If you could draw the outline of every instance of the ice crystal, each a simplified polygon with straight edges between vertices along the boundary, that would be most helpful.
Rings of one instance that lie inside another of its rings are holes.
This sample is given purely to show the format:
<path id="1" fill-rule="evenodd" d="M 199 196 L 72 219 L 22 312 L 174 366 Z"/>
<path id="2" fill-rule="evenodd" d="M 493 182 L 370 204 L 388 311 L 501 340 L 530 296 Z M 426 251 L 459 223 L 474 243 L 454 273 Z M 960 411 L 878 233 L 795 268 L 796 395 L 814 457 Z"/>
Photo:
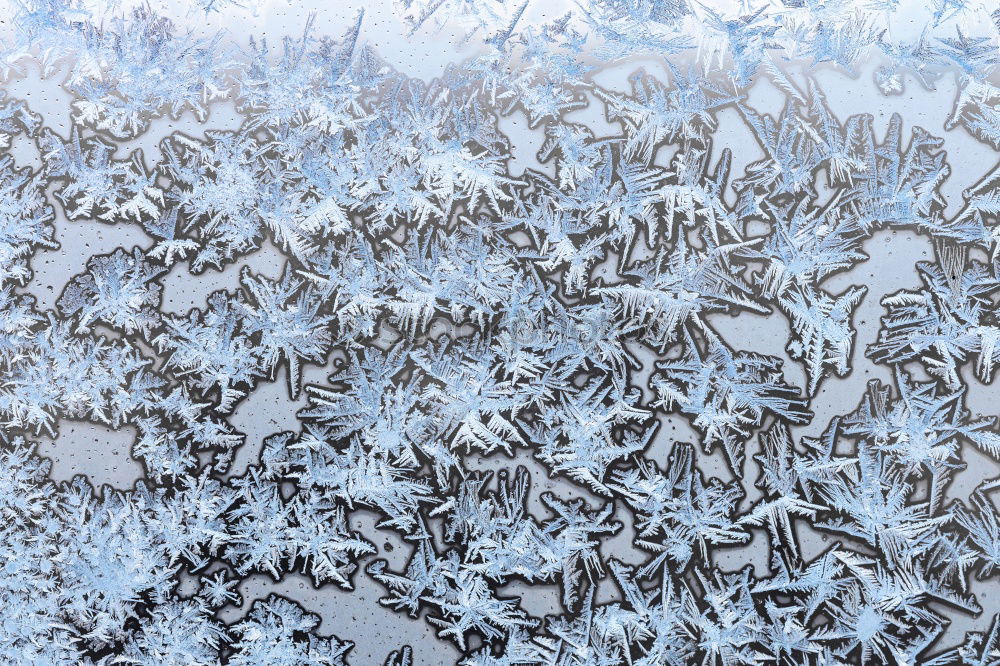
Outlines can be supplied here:
<path id="1" fill-rule="evenodd" d="M 173 12 L 127 2 L 20 0 L 6 7 L 0 73 L 16 96 L 0 95 L 0 662 L 14 664 L 348 664 L 362 640 L 375 643 L 363 621 L 320 629 L 320 608 L 273 593 L 299 577 L 337 604 L 381 603 L 383 616 L 405 613 L 449 644 L 401 646 L 398 634 L 370 653 L 387 666 L 456 661 L 464 666 L 718 664 L 987 664 L 996 660 L 1000 636 L 990 585 L 1000 571 L 997 420 L 978 399 L 1000 365 L 1000 177 L 987 152 L 1000 145 L 1000 15 L 976 2 L 721 2 L 584 0 L 561 7 L 494 0 L 408 0 L 345 14 L 333 30 L 324 7 L 288 34 L 215 28 L 214 19 L 265 15 L 270 4 L 195 0 Z M 42 451 L 60 453 L 69 421 L 96 424 L 127 434 L 142 477 L 116 488 L 81 474 L 60 481 Z M 860 93 L 900 95 L 913 84 L 956 93 L 939 129 L 912 124 L 906 103 L 883 119 Z M 873 242 L 891 235 L 929 238 L 927 257 L 896 256 L 915 275 L 886 293 Z M 385 13 L 406 39 L 441 45 L 449 62 L 432 76 L 379 41 Z M 843 114 L 832 90 L 837 72 L 874 74 L 848 84 L 858 113 Z M 69 231 L 98 226 L 102 245 L 78 247 Z M 948 623 L 976 617 L 978 624 L 957 646 Z M 874 377 L 861 395 L 850 395 L 858 368 Z M 283 375 L 288 400 L 266 397 Z M 293 427 L 264 417 L 286 408 Z M 39 100 L 25 81 L 54 93 Z M 758 84 L 781 103 L 768 107 Z"/>

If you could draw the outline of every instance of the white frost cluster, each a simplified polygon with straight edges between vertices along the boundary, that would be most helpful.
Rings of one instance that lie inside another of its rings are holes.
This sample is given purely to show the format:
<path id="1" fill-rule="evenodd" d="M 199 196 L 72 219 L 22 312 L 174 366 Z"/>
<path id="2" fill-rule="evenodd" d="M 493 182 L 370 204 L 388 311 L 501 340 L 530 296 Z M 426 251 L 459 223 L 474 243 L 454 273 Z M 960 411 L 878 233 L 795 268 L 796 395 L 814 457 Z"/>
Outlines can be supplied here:
<path id="1" fill-rule="evenodd" d="M 867 113 L 838 118 L 812 76 L 791 76 L 783 65 L 793 60 L 853 71 L 868 58 L 880 58 L 874 84 L 886 96 L 955 75 L 960 92 L 949 120 L 993 151 L 1000 145 L 1000 16 L 981 1 L 939 0 L 915 9 L 896 2 L 751 0 L 723 8 L 691 0 L 584 0 L 556 16 L 539 16 L 532 0 L 402 0 L 396 18 L 411 32 L 458 28 L 480 50 L 428 82 L 399 73 L 363 39 L 363 13 L 340 36 L 320 36 L 314 27 L 275 43 L 256 36 L 241 49 L 226 34 L 204 39 L 146 5 L 132 10 L 74 0 L 20 0 L 9 12 L 13 32 L 0 49 L 4 77 L 55 76 L 74 98 L 67 132 L 19 99 L 0 100 L 0 664 L 343 665 L 365 635 L 363 627 L 337 628 L 343 639 L 319 632 L 320 617 L 281 595 L 243 600 L 238 585 L 254 573 L 280 580 L 296 572 L 349 596 L 362 575 L 382 586 L 384 606 L 422 619 L 471 666 L 637 666 L 701 664 L 993 664 L 1000 656 L 997 602 L 976 594 L 978 582 L 1000 576 L 1000 521 L 989 478 L 962 499 L 949 486 L 971 452 L 1000 462 L 998 422 L 965 406 L 970 382 L 992 383 L 1000 357 L 1000 183 L 996 167 L 967 190 L 958 214 L 948 215 L 941 185 L 950 175 L 942 140 L 894 115 L 883 134 Z M 861 351 L 895 378 L 847 400 L 819 438 L 802 435 L 824 381 L 850 373 L 857 339 L 854 317 L 870 285 L 835 290 L 827 280 L 867 261 L 863 243 L 885 229 L 909 229 L 934 239 L 934 259 L 913 263 L 921 285 L 885 297 L 877 340 Z M 96 487 L 84 476 L 56 483 L 33 438 L 55 435 L 65 419 L 135 429 L 131 451 L 145 472 L 131 489 Z M 148 242 L 92 256 L 48 310 L 31 295 L 34 255 L 57 248 L 59 224 L 133 226 Z M 232 470 L 243 437 L 230 418 L 253 391 L 285 372 L 289 399 L 304 401 L 297 431 L 272 433 L 244 474 Z M 163 311 L 163 276 L 178 269 L 206 281 L 267 245 L 281 250 L 276 279 L 243 266 L 238 283 L 182 315 Z M 788 322 L 787 359 L 760 353 L 718 331 L 719 317 L 742 312 Z M 765 156 L 733 174 L 733 152 L 716 133 L 725 108 L 743 121 Z M 517 172 L 502 120 L 517 115 L 543 137 L 536 167 Z M 399 571 L 350 518 L 365 510 L 412 548 Z M 158 120 L 190 113 L 206 127 L 197 137 L 170 131 L 150 161 L 137 144 Z M 506 589 L 557 589 L 561 612 L 538 618 Z M 981 628 L 955 647 L 938 642 L 951 615 L 982 615 Z M 755 109 L 747 91 L 764 78 L 786 98 L 777 115 Z M 611 66 L 635 68 L 628 92 L 599 86 L 594 75 Z M 768 553 L 765 571 L 725 564 L 751 542 Z M 224 98 L 241 114 L 239 129 L 212 128 L 210 109 Z M 618 133 L 604 136 L 569 113 L 595 107 Z M 687 420 L 701 441 L 664 443 L 670 419 Z M 638 563 L 616 560 L 607 544 L 631 537 Z M 237 11 L 242 3 L 200 0 L 193 13 Z M 401 646 L 387 655 L 386 666 L 415 664 L 413 649 Z M 324 384 L 304 383 L 303 368 L 332 366 Z M 910 18 L 925 27 L 909 42 L 892 28 Z M 705 470 L 719 448 L 730 475 L 719 479 Z M 801 543 L 806 528 L 828 540 L 820 552 Z M 663 77 L 634 62 L 666 57 Z"/>

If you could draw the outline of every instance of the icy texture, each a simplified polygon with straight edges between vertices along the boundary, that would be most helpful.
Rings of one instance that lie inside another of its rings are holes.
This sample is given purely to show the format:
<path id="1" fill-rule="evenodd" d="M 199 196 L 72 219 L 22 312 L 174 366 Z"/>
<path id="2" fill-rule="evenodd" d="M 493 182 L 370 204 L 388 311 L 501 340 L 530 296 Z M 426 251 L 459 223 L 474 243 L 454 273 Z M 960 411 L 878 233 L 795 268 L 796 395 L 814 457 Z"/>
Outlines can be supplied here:
<path id="1" fill-rule="evenodd" d="M 996 167 L 966 185 L 963 204 L 950 206 L 941 189 L 951 174 L 943 139 L 895 114 L 882 132 L 870 114 L 837 116 L 818 82 L 820 71 L 852 74 L 875 61 L 874 80 L 841 82 L 894 96 L 954 79 L 959 93 L 946 125 L 980 141 L 983 171 L 1000 145 L 1000 14 L 978 2 L 743 2 L 589 0 L 544 13 L 529 0 L 405 0 L 393 7 L 397 28 L 411 35 L 451 36 L 472 49 L 430 81 L 402 73 L 359 12 L 328 37 L 309 19 L 302 33 L 248 38 L 198 28 L 213 15 L 242 20 L 267 7 L 201 0 L 172 18 L 150 6 L 63 0 L 23 0 L 3 9 L 10 20 L 0 59 L 9 86 L 27 80 L 72 94 L 68 125 L 6 93 L 0 100 L 0 660 L 10 664 L 342 665 L 369 636 L 364 622 L 321 631 L 318 613 L 276 593 L 243 598 L 250 579 L 281 582 L 296 574 L 349 600 L 361 582 L 380 588 L 382 606 L 426 623 L 444 648 L 422 652 L 466 666 L 668 664 L 992 664 L 1000 657 L 996 579 L 1000 574 L 1000 520 L 995 502 L 1000 441 L 996 418 L 967 407 L 970 390 L 993 382 L 1000 359 L 1000 174 Z M 83 475 L 57 482 L 37 447 L 70 420 L 134 432 L 131 453 L 145 472 L 130 488 L 100 487 Z M 836 282 L 869 258 L 864 245 L 878 233 L 906 229 L 933 240 L 933 257 L 910 262 L 920 283 L 882 298 L 877 335 L 861 346 L 856 319 L 873 285 Z M 70 224 L 134 228 L 145 242 L 92 253 L 48 308 L 33 290 L 32 259 L 53 250 Z M 234 421 L 258 390 L 282 378 L 297 411 L 298 429 L 269 433 L 246 467 L 235 464 L 245 438 Z M 849 374 L 862 355 L 886 371 L 861 394 L 837 399 L 833 419 L 817 417 L 824 389 Z M 724 334 L 732 317 L 765 318 L 788 326 L 783 357 L 761 351 L 760 340 Z M 180 273 L 192 284 L 213 285 L 228 271 L 237 276 L 182 313 L 164 307 L 165 281 Z M 516 118 L 538 136 L 538 151 L 526 169 L 505 129 Z M 777 114 L 757 108 L 749 89 L 763 80 L 785 99 Z M 394 642 L 380 648 L 387 666 L 415 665 L 421 652 Z M 727 145 L 718 117 L 731 113 L 757 145 Z M 558 611 L 541 617 L 523 597 L 535 593 L 558 599 Z M 954 482 L 972 460 L 984 480 L 962 494 Z M 978 624 L 977 632 L 940 639 L 956 617 Z M 212 125 L 223 103 L 236 109 L 239 127 Z M 404 561 L 392 561 L 378 532 L 405 544 Z M 698 441 L 674 441 L 668 423 L 688 423 Z M 271 249 L 283 258 L 266 272 L 250 260 Z M 632 71 L 624 88 L 600 84 L 602 74 Z M 360 530 L 353 518 L 372 515 L 378 529 Z M 196 133 L 171 129 L 186 117 Z"/>

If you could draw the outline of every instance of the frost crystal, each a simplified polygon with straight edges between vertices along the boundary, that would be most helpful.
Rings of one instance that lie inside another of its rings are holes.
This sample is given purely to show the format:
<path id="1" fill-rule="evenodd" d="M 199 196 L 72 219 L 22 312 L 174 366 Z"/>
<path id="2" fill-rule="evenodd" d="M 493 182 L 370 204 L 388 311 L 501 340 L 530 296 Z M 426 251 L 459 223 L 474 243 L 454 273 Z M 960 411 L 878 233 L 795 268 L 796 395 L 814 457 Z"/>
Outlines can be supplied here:
<path id="1" fill-rule="evenodd" d="M 129 0 L 19 0 L 5 4 L 0 29 L 0 313 L 0 664 L 270 665 L 657 666 L 768 664 L 995 664 L 1000 653 L 1000 607 L 989 587 L 1000 573 L 1000 433 L 988 393 L 1000 361 L 1000 117 L 1000 13 L 982 2 L 775 2 L 414 0 L 288 13 L 281 3 L 198 0 L 162 9 Z M 142 471 L 126 481 L 107 450 L 67 475 L 63 456 L 84 446 L 70 436 L 81 424 L 115 430 Z"/>

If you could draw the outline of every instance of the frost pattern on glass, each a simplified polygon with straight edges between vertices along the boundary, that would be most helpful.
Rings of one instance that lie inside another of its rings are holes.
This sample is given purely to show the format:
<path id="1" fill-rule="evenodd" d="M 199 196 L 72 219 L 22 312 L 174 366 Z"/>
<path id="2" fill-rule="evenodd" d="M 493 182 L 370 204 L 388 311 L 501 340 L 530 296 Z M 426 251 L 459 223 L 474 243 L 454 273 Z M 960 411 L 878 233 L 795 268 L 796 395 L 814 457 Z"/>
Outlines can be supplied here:
<path id="1" fill-rule="evenodd" d="M 1000 169 L 999 13 L 983 2 L 621 1 L 406 0 L 356 13 L 320 7 L 291 32 L 254 21 L 299 9 L 295 4 L 194 0 L 183 8 L 82 0 L 20 0 L 6 4 L 0 64 L 0 313 L 0 664 L 348 665 L 587 666 L 687 664 L 1000 664 L 1000 520 L 994 495 L 1000 482 L 1000 432 L 995 414 L 971 404 L 973 394 L 989 395 L 1000 359 Z M 118 488 L 80 474 L 58 479 L 51 459 L 75 444 L 59 435 L 80 422 L 128 434 L 142 476 Z M 334 621 L 280 585 L 299 578 L 354 608 L 376 605 L 430 642 L 410 645 L 360 619 Z M 909 94 L 912 112 L 948 85 L 957 93 L 940 129 L 867 112 L 865 101 Z M 872 248 L 895 231 L 928 241 L 926 257 L 902 254 L 913 280 L 886 294 Z M 251 439 L 242 430 L 277 382 L 296 422 Z M 413 40 L 455 52 L 437 77 L 414 76 L 392 52 Z M 61 249 L 84 254 L 50 299 L 42 287 L 54 269 L 34 265 Z M 963 169 L 978 172 L 954 190 L 946 143 L 935 130 L 964 140 Z M 81 225 L 121 240 L 96 250 L 67 246 Z M 834 111 L 830 86 L 859 91 L 855 113 Z M 194 308 L 167 307 L 165 292 L 193 289 Z M 858 364 L 875 370 L 866 387 L 843 389 Z M 781 103 L 764 109 L 752 89 L 766 84 Z"/>

